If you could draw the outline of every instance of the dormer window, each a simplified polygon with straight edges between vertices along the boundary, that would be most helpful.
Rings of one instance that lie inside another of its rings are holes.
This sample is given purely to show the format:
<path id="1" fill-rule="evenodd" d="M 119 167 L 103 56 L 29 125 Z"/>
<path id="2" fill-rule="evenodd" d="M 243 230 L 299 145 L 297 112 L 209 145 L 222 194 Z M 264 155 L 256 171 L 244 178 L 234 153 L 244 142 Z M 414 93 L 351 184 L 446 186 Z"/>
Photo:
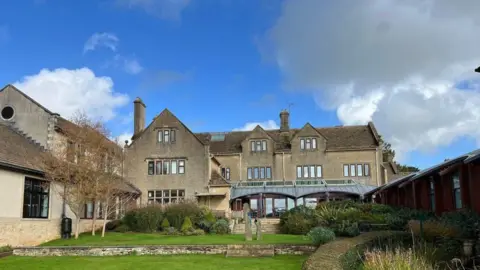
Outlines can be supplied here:
<path id="1" fill-rule="evenodd" d="M 251 143 L 251 151 L 254 152 L 263 152 L 267 151 L 267 141 L 265 140 L 252 140 Z"/>
<path id="2" fill-rule="evenodd" d="M 173 129 L 163 129 L 158 131 L 157 141 L 160 143 L 175 143 L 176 139 L 176 131 Z"/>
<path id="3" fill-rule="evenodd" d="M 301 138 L 300 141 L 300 149 L 303 150 L 310 150 L 317 149 L 317 138 Z"/>

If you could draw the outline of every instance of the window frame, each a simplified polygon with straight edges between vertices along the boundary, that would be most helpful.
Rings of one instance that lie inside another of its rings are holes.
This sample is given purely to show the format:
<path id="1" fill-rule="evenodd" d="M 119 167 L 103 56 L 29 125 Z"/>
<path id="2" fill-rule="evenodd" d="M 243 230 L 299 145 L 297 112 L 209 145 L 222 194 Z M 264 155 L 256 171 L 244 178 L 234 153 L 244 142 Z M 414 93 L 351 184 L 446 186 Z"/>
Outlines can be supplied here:
<path id="1" fill-rule="evenodd" d="M 345 177 L 349 177 L 350 175 L 350 165 L 348 164 L 344 164 L 343 167 L 343 176 Z"/>
<path id="2" fill-rule="evenodd" d="M 300 141 L 300 148 L 301 150 L 305 150 L 305 139 L 301 138 Z"/>
<path id="3" fill-rule="evenodd" d="M 362 177 L 364 176 L 363 167 L 364 167 L 363 164 L 356 164 L 356 172 L 358 177 Z"/>
<path id="4" fill-rule="evenodd" d="M 178 161 L 176 160 L 171 160 L 170 163 L 170 174 L 173 175 L 174 175 L 178 174 Z M 174 169 L 175 167 L 175 171 Z"/>
<path id="5" fill-rule="evenodd" d="M 24 177 L 23 199 L 22 218 L 25 219 L 49 219 L 50 210 L 51 204 L 50 199 L 50 183 L 47 181 L 30 177 Z M 44 217 L 42 214 L 42 207 L 45 201 L 46 197 L 46 214 Z M 34 203 L 34 198 L 35 194 L 38 200 L 38 203 Z M 27 191 L 27 182 L 30 182 L 29 188 Z M 27 197 L 28 195 L 28 204 L 26 204 Z M 34 189 L 38 186 L 38 190 Z M 37 208 L 35 212 L 35 210 L 35 204 Z"/>
<path id="6" fill-rule="evenodd" d="M 262 151 L 266 152 L 267 150 L 267 141 L 266 140 L 262 140 Z"/>
<path id="7" fill-rule="evenodd" d="M 259 180 L 272 179 L 272 170 L 271 166 L 261 166 L 257 167 L 248 167 L 247 170 L 247 180 Z M 262 177 L 263 174 L 263 179 Z"/>
<path id="8" fill-rule="evenodd" d="M 266 173 L 266 179 L 272 179 L 272 171 L 271 167 L 265 167 Z"/>
<path id="9" fill-rule="evenodd" d="M 147 193 L 147 203 L 148 205 L 153 204 L 158 204 L 163 205 L 180 202 L 186 199 L 186 190 L 184 189 L 160 189 L 156 190 L 148 190 Z M 166 192 L 168 192 L 168 196 L 165 196 Z M 149 195 L 152 194 L 152 196 Z"/>
<path id="10" fill-rule="evenodd" d="M 157 142 L 162 143 L 163 141 L 163 130 L 159 130 L 157 134 Z"/>
<path id="11" fill-rule="evenodd" d="M 149 160 L 147 163 L 147 174 L 150 175 L 155 175 L 155 161 L 153 160 Z"/>
<path id="12" fill-rule="evenodd" d="M 435 184 L 433 179 L 431 178 L 429 182 L 429 194 L 430 206 L 430 210 L 435 211 L 435 206 L 436 208 L 435 201 Z"/>
<path id="13" fill-rule="evenodd" d="M 186 172 L 186 161 L 182 159 L 181 159 L 179 160 L 178 161 L 178 174 L 185 174 Z"/>
<path id="14" fill-rule="evenodd" d="M 312 145 L 312 149 L 317 149 L 317 139 L 316 138 L 312 138 L 312 142 L 311 140 Z"/>
<path id="15" fill-rule="evenodd" d="M 463 207 L 462 194 L 462 190 L 460 178 L 460 173 L 461 172 L 457 171 L 453 173 L 451 177 L 452 183 L 453 199 L 453 203 L 456 210 L 464 208 Z M 459 205 L 457 205 L 457 197 L 458 199 Z M 458 184 L 457 188 L 456 186 L 456 181 Z M 457 196 L 458 194 L 458 198 Z"/>

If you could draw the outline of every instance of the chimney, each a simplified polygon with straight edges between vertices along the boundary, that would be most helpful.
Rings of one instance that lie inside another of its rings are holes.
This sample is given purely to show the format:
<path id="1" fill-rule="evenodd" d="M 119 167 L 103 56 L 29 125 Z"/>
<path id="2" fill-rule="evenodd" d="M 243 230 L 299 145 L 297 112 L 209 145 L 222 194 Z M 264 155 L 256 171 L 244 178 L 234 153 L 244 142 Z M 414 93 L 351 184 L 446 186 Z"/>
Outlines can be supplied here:
<path id="1" fill-rule="evenodd" d="M 285 131 L 289 131 L 289 112 L 286 110 L 282 110 L 280 113 L 280 123 L 281 123 L 280 127 L 280 131 L 284 132 Z"/>
<path id="2" fill-rule="evenodd" d="M 145 110 L 146 106 L 143 102 L 138 96 L 134 101 L 134 136 L 138 134 L 140 132 L 145 128 Z"/>

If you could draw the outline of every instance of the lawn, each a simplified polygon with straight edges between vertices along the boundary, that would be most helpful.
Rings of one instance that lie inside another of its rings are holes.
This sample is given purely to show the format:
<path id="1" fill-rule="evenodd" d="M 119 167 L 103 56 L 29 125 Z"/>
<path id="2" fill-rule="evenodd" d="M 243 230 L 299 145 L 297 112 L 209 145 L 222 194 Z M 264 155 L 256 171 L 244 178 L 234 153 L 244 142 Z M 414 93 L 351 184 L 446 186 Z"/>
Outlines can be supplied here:
<path id="1" fill-rule="evenodd" d="M 193 245 L 226 244 L 310 244 L 311 242 L 302 236 L 294 235 L 272 234 L 267 234 L 263 235 L 263 240 L 247 242 L 244 241 L 244 235 L 228 234 L 230 235 L 213 235 L 191 236 L 171 236 L 152 233 L 153 234 L 141 233 L 119 233 L 109 232 L 103 239 L 99 236 L 92 236 L 89 234 L 84 234 L 80 235 L 79 239 L 60 239 L 42 244 L 42 246 L 117 246 L 121 245 L 125 246 L 142 245 Z"/>
<path id="2" fill-rule="evenodd" d="M 275 269 L 290 270 L 299 270 L 307 256 L 290 256 L 284 255 L 267 258 L 226 258 L 221 255 L 178 255 L 176 256 L 128 256 L 106 257 L 21 257 L 11 256 L 0 260 L 0 269 L 4 270 L 33 269 L 54 269 L 58 270 L 85 269 L 93 270 L 98 269 L 107 270 L 140 269 L 144 270 L 155 269 L 184 270 L 184 269 L 207 270 L 225 269 L 234 270 L 240 269 L 257 270 L 271 270 Z"/>

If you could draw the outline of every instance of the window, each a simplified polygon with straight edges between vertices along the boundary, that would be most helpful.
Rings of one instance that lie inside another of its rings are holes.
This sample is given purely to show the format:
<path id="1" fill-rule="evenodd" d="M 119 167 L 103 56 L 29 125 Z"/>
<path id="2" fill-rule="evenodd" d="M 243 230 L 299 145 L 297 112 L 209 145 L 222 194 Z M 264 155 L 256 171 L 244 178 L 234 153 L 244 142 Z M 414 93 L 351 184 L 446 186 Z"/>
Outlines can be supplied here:
<path id="1" fill-rule="evenodd" d="M 185 172 L 185 160 L 154 160 L 156 161 L 150 160 L 152 161 L 148 161 L 148 175 L 152 175 L 157 174 L 155 175 L 184 174 Z"/>
<path id="2" fill-rule="evenodd" d="M 221 172 L 223 177 L 227 180 L 230 180 L 230 168 L 221 168 Z"/>
<path id="3" fill-rule="evenodd" d="M 168 161 L 163 161 L 163 174 L 168 175 L 170 172 L 170 161 L 166 160 Z"/>
<path id="4" fill-rule="evenodd" d="M 249 180 L 254 179 L 272 179 L 272 176 L 271 167 L 251 167 L 247 168 L 247 177 Z"/>
<path id="5" fill-rule="evenodd" d="M 300 149 L 303 150 L 310 150 L 317 149 L 317 139 L 315 138 L 301 138 L 300 141 Z"/>
<path id="6" fill-rule="evenodd" d="M 149 190 L 148 193 L 148 204 L 164 204 L 175 203 L 181 201 L 185 199 L 185 190 L 180 190 L 175 189 L 171 190 Z"/>
<path id="7" fill-rule="evenodd" d="M 322 166 L 320 165 L 306 165 L 302 166 L 297 166 L 297 178 L 300 179 L 309 179 L 322 178 Z"/>
<path id="8" fill-rule="evenodd" d="M 2 118 L 2 119 L 6 120 L 10 120 L 14 117 L 15 113 L 15 112 L 12 106 L 7 106 L 2 109 L 0 114 Z"/>
<path id="9" fill-rule="evenodd" d="M 359 176 L 363 176 L 363 166 L 362 164 L 358 164 L 357 167 L 357 175 Z"/>
<path id="10" fill-rule="evenodd" d="M 350 165 L 350 176 L 356 176 L 356 174 L 355 167 L 357 166 L 353 165 Z"/>
<path id="11" fill-rule="evenodd" d="M 98 203 L 93 202 L 89 202 L 84 205 L 84 210 L 81 216 L 82 219 L 93 219 L 94 213 L 96 213 L 96 218 L 103 218 L 103 211 L 102 204 L 97 202 Z"/>
<path id="12" fill-rule="evenodd" d="M 172 160 L 171 163 L 171 174 L 177 174 L 177 162 L 176 160 Z"/>
<path id="13" fill-rule="evenodd" d="M 453 191 L 455 207 L 457 209 L 461 209 L 462 207 L 461 191 L 459 175 L 458 171 L 452 175 L 453 187 Z"/>
<path id="14" fill-rule="evenodd" d="M 172 143 L 176 142 L 176 130 L 172 129 L 164 129 L 158 131 L 158 135 L 157 138 L 158 142 L 168 143 Z"/>
<path id="15" fill-rule="evenodd" d="M 185 161 L 183 160 L 179 160 L 178 162 L 179 166 L 178 171 L 179 174 L 184 174 L 185 172 Z"/>
<path id="16" fill-rule="evenodd" d="M 430 185 L 429 189 L 430 205 L 432 211 L 435 211 L 435 193 L 434 188 L 435 188 L 433 179 L 431 179 L 429 185 Z"/>
<path id="17" fill-rule="evenodd" d="M 156 164 L 156 173 L 157 175 L 162 174 L 162 161 L 157 161 Z"/>
<path id="18" fill-rule="evenodd" d="M 251 141 L 251 151 L 254 152 L 263 152 L 267 151 L 267 141 L 265 140 L 255 140 Z"/>
<path id="19" fill-rule="evenodd" d="M 361 177 L 366 176 L 370 176 L 370 169 L 369 164 L 347 164 L 343 165 L 343 176 L 346 177 L 350 176 L 353 177 L 357 176 Z"/>
<path id="20" fill-rule="evenodd" d="M 316 168 L 317 178 L 322 178 L 322 166 L 317 165 Z"/>
<path id="21" fill-rule="evenodd" d="M 154 161 L 148 161 L 148 175 L 153 175 L 154 173 Z"/>
<path id="22" fill-rule="evenodd" d="M 164 142 L 169 142 L 170 140 L 169 134 L 169 130 L 165 130 L 164 133 Z"/>
<path id="23" fill-rule="evenodd" d="M 349 176 L 349 165 L 345 165 L 342 167 L 344 167 L 343 172 L 344 170 L 344 176 Z"/>
<path id="24" fill-rule="evenodd" d="M 49 206 L 49 184 L 48 182 L 35 179 L 31 178 L 25 178 L 24 195 L 23 218 L 48 218 Z"/>
<path id="25" fill-rule="evenodd" d="M 364 175 L 366 176 L 370 176 L 370 171 L 369 164 L 364 164 Z"/>

